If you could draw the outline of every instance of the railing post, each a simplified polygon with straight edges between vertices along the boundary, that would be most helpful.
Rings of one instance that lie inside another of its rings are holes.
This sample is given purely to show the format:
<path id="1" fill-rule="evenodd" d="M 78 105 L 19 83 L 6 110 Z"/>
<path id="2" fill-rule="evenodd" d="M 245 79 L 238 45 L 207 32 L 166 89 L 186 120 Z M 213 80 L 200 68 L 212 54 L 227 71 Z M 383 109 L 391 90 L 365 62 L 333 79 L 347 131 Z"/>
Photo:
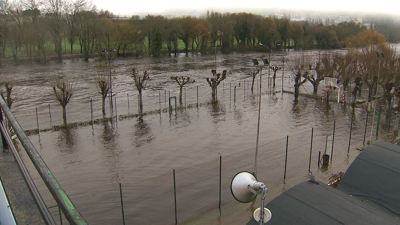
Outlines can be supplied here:
<path id="1" fill-rule="evenodd" d="M 2 144 L 2 150 L 7 147 L 7 144 L 5 138 L 2 133 L 3 132 L 0 132 Z M 2 109 L 0 107 L 0 123 L 3 123 L 4 121 Z"/>

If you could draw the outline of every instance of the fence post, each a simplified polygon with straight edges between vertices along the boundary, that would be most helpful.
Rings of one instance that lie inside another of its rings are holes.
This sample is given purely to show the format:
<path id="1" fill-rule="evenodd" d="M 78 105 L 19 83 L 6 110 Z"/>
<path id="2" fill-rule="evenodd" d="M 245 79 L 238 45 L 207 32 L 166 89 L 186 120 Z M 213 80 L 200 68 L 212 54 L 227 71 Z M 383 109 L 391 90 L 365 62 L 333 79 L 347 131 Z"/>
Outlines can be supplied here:
<path id="1" fill-rule="evenodd" d="M 284 184 L 286 184 L 286 178 L 287 164 L 288 147 L 288 144 L 289 136 L 287 136 L 286 147 L 285 163 L 284 178 Z"/>
<path id="2" fill-rule="evenodd" d="M 161 100 L 161 91 L 159 91 L 159 100 L 160 114 L 160 118 L 162 113 Z"/>
<path id="3" fill-rule="evenodd" d="M 234 104 L 236 101 L 236 86 L 234 86 Z"/>
<path id="4" fill-rule="evenodd" d="M 48 102 L 49 113 L 50 121 L 52 121 L 51 114 L 50 103 Z"/>
<path id="5" fill-rule="evenodd" d="M 123 225 L 125 225 L 125 218 L 124 213 L 123 198 L 122 191 L 122 187 L 121 183 L 119 183 L 120 195 L 121 207 L 122 213 Z"/>
<path id="6" fill-rule="evenodd" d="M 363 146 L 365 146 L 365 141 L 367 129 L 368 121 L 369 111 L 367 111 L 366 123 L 365 128 L 363 142 Z"/>
<path id="7" fill-rule="evenodd" d="M 38 117 L 38 111 L 36 106 L 36 115 L 37 123 L 38 135 L 40 132 L 39 124 Z"/>
<path id="8" fill-rule="evenodd" d="M 220 154 L 220 163 L 219 178 L 219 209 L 221 209 L 221 192 L 222 188 L 221 190 L 222 182 L 222 157 Z"/>
<path id="9" fill-rule="evenodd" d="M 352 132 L 353 120 L 354 115 L 352 112 L 351 120 L 351 124 L 349 138 L 348 150 L 347 154 L 349 155 L 349 153 L 351 142 L 351 136 Z"/>
<path id="10" fill-rule="evenodd" d="M 198 84 L 196 88 L 197 88 L 197 107 L 199 107 L 199 89 Z"/>
<path id="11" fill-rule="evenodd" d="M 333 136 L 332 142 L 331 157 L 331 164 L 332 162 L 333 156 L 334 144 L 335 134 L 335 130 L 336 120 L 334 120 Z"/>
<path id="12" fill-rule="evenodd" d="M 311 139 L 310 150 L 309 165 L 308 172 L 310 172 L 311 162 L 312 153 L 313 141 L 313 129 L 312 127 Z"/>
<path id="13" fill-rule="evenodd" d="M 92 128 L 94 123 L 93 112 L 93 101 L 91 96 L 90 99 L 91 110 L 91 114 Z"/>
<path id="14" fill-rule="evenodd" d="M 130 104 L 129 97 L 129 93 L 127 93 L 127 97 L 128 107 L 128 116 L 130 113 Z"/>
<path id="15" fill-rule="evenodd" d="M 176 180 L 175 173 L 175 169 L 173 169 L 173 174 L 174 190 L 174 199 L 175 215 L 175 224 L 179 223 L 177 221 L 177 208 L 176 193 Z"/>
<path id="16" fill-rule="evenodd" d="M 115 108 L 116 118 L 116 122 L 118 120 L 117 107 L 117 100 L 115 96 L 114 100 L 115 98 Z"/>

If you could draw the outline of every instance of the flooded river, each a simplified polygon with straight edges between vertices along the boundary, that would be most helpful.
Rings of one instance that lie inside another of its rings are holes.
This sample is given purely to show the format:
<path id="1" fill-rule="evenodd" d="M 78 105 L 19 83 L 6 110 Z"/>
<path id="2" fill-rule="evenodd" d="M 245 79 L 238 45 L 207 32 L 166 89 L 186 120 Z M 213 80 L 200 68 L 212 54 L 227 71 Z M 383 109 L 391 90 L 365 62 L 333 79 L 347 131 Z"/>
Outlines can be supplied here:
<path id="1" fill-rule="evenodd" d="M 173 171 L 176 175 L 176 193 L 177 219 L 180 224 L 247 224 L 258 205 L 237 203 L 231 195 L 229 186 L 232 178 L 239 171 L 254 171 L 259 94 L 251 93 L 247 73 L 255 69 L 250 59 L 271 58 L 271 65 L 282 65 L 282 56 L 289 60 L 299 52 L 284 53 L 254 53 L 223 55 L 181 55 L 177 57 L 113 59 L 113 88 L 115 94 L 114 116 L 137 113 L 137 94 L 130 76 L 132 64 L 151 73 L 144 95 L 144 111 L 152 111 L 168 107 L 168 98 L 179 95 L 178 85 L 171 80 L 170 76 L 189 76 L 197 81 L 184 90 L 184 109 L 168 113 L 145 115 L 141 121 L 134 117 L 115 119 L 111 122 L 78 127 L 67 130 L 42 132 L 29 137 L 70 198 L 89 224 L 122 224 L 119 184 L 122 185 L 125 218 L 126 224 L 175 224 L 174 188 Z M 301 96 L 296 104 L 291 93 L 281 93 L 282 87 L 286 91 L 293 91 L 293 83 L 288 63 L 283 70 L 279 70 L 275 90 L 270 89 L 267 70 L 263 71 L 260 133 L 258 163 L 258 179 L 268 187 L 267 201 L 271 200 L 285 190 L 307 179 L 310 155 L 312 128 L 314 133 L 312 144 L 311 169 L 317 178 L 327 183 L 330 175 L 345 170 L 354 159 L 363 145 L 365 126 L 368 121 L 367 140 L 371 131 L 372 117 L 366 122 L 366 111 L 361 108 L 355 108 L 332 102 L 329 108 L 318 99 Z M 88 62 L 67 60 L 61 64 L 52 62 L 44 65 L 5 67 L 2 73 L 8 73 L 15 77 L 16 85 L 14 94 L 17 98 L 12 110 L 23 129 L 42 129 L 61 124 L 61 108 L 57 105 L 49 83 L 57 75 L 63 75 L 77 83 L 79 89 L 67 107 L 68 123 L 91 121 L 90 96 L 93 100 L 94 118 L 100 118 L 101 98 L 94 83 L 96 76 L 92 69 L 100 62 L 93 60 Z M 204 77 L 211 77 L 211 71 L 216 64 L 218 73 L 225 69 L 229 71 L 228 77 L 218 88 L 218 105 L 205 104 L 211 99 L 211 90 Z M 333 151 L 332 162 L 327 170 L 318 170 L 318 155 L 326 151 L 328 155 Z M 37 174 L 31 172 L 49 207 L 55 205 Z M 288 150 L 286 184 L 283 183 L 287 139 Z M 220 159 L 221 163 L 221 210 L 219 210 L 219 185 Z M 312 93 L 310 83 L 301 88 L 301 93 Z M 352 137 L 349 142 L 349 133 L 353 113 L 354 117 Z M 29 168 L 33 169 L 25 153 L 21 153 Z M 318 51 L 305 52 L 310 57 L 317 57 Z M 332 145 L 334 121 L 336 126 L 333 147 Z M 56 219 L 59 211 L 53 208 L 52 213 Z"/>

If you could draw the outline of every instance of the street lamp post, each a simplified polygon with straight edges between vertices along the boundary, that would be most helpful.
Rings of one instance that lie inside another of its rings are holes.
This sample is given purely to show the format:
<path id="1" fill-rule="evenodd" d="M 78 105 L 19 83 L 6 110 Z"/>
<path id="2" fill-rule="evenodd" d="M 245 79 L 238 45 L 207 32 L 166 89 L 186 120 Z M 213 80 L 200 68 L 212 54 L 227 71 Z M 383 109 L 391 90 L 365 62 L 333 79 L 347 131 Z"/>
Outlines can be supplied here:
<path id="1" fill-rule="evenodd" d="M 374 107 L 370 107 L 374 110 L 372 123 L 371 127 L 370 142 L 371 144 L 372 142 L 372 137 L 374 122 L 375 112 L 377 112 L 376 108 L 377 104 L 376 105 L 377 100 L 378 82 L 379 82 L 380 72 L 380 62 L 382 57 L 383 59 L 384 55 L 383 53 L 376 52 L 378 59 L 378 77 L 376 82 L 375 99 L 374 98 L 375 105 Z M 379 126 L 379 123 L 380 115 L 379 114 L 378 118 L 377 126 L 376 131 L 378 137 Z"/>
<path id="2" fill-rule="evenodd" d="M 260 125 L 261 107 L 262 88 L 262 66 L 260 66 L 260 86 L 259 99 L 259 103 L 258 120 L 257 129 L 256 146 L 255 161 L 254 172 L 254 176 L 257 176 L 257 165 L 258 153 L 259 139 Z M 269 67 L 269 61 L 264 59 L 263 58 L 264 65 L 268 65 Z M 255 66 L 259 65 L 257 60 L 255 59 L 252 60 Z"/>

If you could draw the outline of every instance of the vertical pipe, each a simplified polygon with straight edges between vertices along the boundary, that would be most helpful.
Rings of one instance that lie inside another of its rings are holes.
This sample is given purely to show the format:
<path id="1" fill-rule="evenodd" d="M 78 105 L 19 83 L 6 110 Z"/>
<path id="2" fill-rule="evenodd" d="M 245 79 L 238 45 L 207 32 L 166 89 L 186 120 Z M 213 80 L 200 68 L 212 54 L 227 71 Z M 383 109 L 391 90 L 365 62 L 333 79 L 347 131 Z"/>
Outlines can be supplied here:
<path id="1" fill-rule="evenodd" d="M 130 104 L 129 97 L 129 93 L 127 93 L 127 97 L 128 107 L 128 114 L 130 114 Z"/>
<path id="2" fill-rule="evenodd" d="M 312 153 L 313 143 L 313 127 L 312 129 L 311 137 L 310 150 L 309 165 L 308 172 L 310 172 L 311 162 Z"/>
<path id="3" fill-rule="evenodd" d="M 199 105 L 199 88 L 197 84 L 197 108 Z"/>
<path id="4" fill-rule="evenodd" d="M 220 154 L 220 163 L 219 178 L 219 209 L 221 209 L 221 192 L 222 188 L 221 190 L 222 186 L 222 157 Z"/>
<path id="5" fill-rule="evenodd" d="M 179 224 L 177 222 L 177 207 L 176 192 L 176 180 L 175 173 L 175 169 L 173 169 L 173 174 L 174 190 L 174 199 L 175 215 L 175 224 Z"/>
<path id="6" fill-rule="evenodd" d="M 39 124 L 38 117 L 38 111 L 36 106 L 36 115 L 37 123 L 38 135 L 40 132 Z"/>
<path id="7" fill-rule="evenodd" d="M 52 121 L 51 114 L 50 103 L 48 103 L 49 112 L 50 120 L 51 121 Z"/>
<path id="8" fill-rule="evenodd" d="M 368 120 L 369 112 L 367 109 L 367 114 L 365 128 L 363 142 L 363 146 L 365 146 L 365 141 L 367 130 Z"/>
<path id="9" fill-rule="evenodd" d="M 125 225 L 125 221 L 124 210 L 123 201 L 122 188 L 121 183 L 119 183 L 120 195 L 121 208 L 122 212 L 123 225 Z"/>
<path id="10" fill-rule="evenodd" d="M 91 114 L 92 128 L 94 123 L 93 112 L 93 101 L 91 96 L 90 99 L 91 110 Z"/>
<path id="11" fill-rule="evenodd" d="M 347 154 L 349 154 L 350 147 L 351 141 L 352 128 L 353 124 L 353 119 L 354 115 L 352 112 L 351 123 L 350 132 L 349 137 L 348 152 Z"/>
<path id="12" fill-rule="evenodd" d="M 336 120 L 334 120 L 333 136 L 332 142 L 331 157 L 331 162 L 332 164 L 333 154 L 334 146 L 335 132 Z"/>
<path id="13" fill-rule="evenodd" d="M 288 144 L 289 136 L 287 136 L 286 147 L 285 163 L 284 178 L 284 184 L 286 184 L 286 178 L 287 164 L 288 147 Z"/>

